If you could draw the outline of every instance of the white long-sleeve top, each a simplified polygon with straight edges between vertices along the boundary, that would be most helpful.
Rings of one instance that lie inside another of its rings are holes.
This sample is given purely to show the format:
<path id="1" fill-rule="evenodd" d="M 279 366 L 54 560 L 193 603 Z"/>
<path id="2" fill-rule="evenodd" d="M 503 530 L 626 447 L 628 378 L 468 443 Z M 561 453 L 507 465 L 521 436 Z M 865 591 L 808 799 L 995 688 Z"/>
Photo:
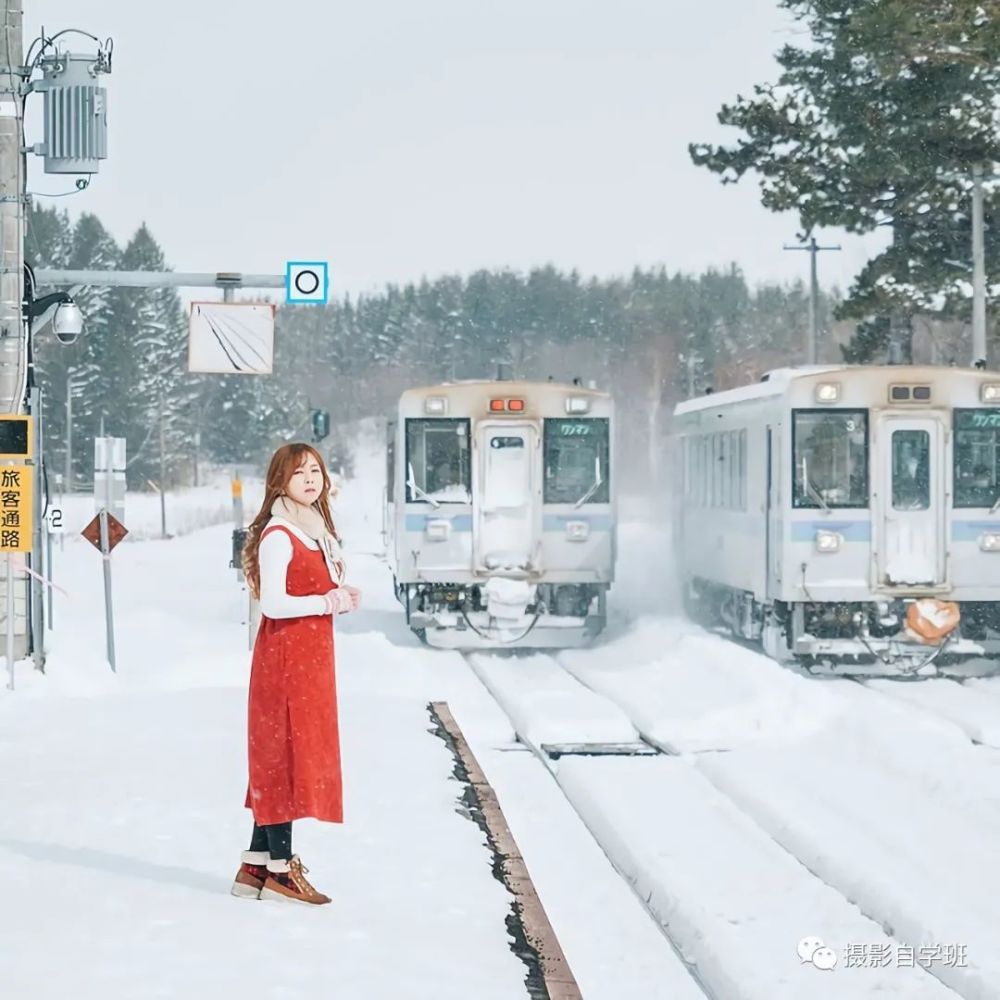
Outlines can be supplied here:
<path id="1" fill-rule="evenodd" d="M 260 610 L 262 615 L 272 619 L 279 619 L 329 614 L 330 610 L 323 595 L 295 596 L 287 594 L 287 571 L 293 555 L 292 542 L 284 531 L 273 531 L 260 541 L 258 557 L 260 572 Z M 310 549 L 318 550 L 319 546 L 317 542 L 303 533 L 298 527 L 282 518 L 274 517 L 266 527 L 279 524 L 291 532 Z"/>

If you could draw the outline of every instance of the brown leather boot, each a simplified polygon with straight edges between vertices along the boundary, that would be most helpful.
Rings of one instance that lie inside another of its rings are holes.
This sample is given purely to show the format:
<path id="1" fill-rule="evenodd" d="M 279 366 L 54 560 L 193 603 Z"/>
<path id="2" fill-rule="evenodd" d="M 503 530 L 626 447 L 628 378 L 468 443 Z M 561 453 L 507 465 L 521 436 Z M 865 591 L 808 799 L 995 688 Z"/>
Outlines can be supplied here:
<path id="1" fill-rule="evenodd" d="M 265 852 L 243 852 L 241 859 L 241 866 L 236 875 L 231 893 L 235 897 L 258 899 L 268 875 L 267 862 L 270 856 Z"/>
<path id="2" fill-rule="evenodd" d="M 331 898 L 317 891 L 305 877 L 306 870 L 298 856 L 293 856 L 287 863 L 271 862 L 268 866 L 268 876 L 260 892 L 260 898 L 289 901 L 298 901 L 310 904 L 326 904 L 331 902 Z M 284 867 L 284 871 L 276 870 Z"/>

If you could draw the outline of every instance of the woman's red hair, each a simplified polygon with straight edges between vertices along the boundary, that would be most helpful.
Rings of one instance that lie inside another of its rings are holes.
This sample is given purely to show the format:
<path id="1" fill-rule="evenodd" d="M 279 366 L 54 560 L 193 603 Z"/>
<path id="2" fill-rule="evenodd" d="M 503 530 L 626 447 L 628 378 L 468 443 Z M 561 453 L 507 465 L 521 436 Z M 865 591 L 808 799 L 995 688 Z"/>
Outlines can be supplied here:
<path id="1" fill-rule="evenodd" d="M 309 444 L 291 443 L 278 448 L 270 461 L 265 484 L 265 495 L 260 511 L 250 524 L 242 555 L 243 571 L 250 591 L 255 599 L 259 599 L 260 586 L 259 553 L 260 538 L 264 528 L 272 516 L 271 511 L 277 498 L 285 493 L 292 476 L 308 457 L 314 458 L 322 471 L 323 485 L 319 498 L 311 505 L 321 514 L 328 531 L 339 540 L 332 518 L 329 503 L 332 486 L 324 461 L 318 451 Z"/>

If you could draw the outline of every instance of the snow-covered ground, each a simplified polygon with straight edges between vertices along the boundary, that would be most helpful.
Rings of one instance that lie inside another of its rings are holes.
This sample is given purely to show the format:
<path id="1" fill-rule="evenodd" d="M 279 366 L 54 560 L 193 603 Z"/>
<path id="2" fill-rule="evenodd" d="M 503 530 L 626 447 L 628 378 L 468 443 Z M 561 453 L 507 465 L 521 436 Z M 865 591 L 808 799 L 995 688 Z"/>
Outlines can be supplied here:
<path id="1" fill-rule="evenodd" d="M 426 703 L 446 700 L 492 784 L 584 997 L 743 1000 L 1000 998 L 1000 854 L 1000 678 L 892 685 L 806 678 L 675 617 L 667 535 L 644 518 L 622 525 L 620 578 L 613 592 L 610 627 L 595 648 L 542 657 L 463 656 L 421 647 L 406 627 L 381 558 L 381 458 L 370 440 L 359 448 L 356 476 L 335 505 L 349 550 L 349 578 L 364 591 L 364 609 L 338 621 L 338 674 L 344 747 L 346 824 L 298 823 L 296 848 L 335 904 L 316 910 L 232 899 L 227 892 L 251 823 L 243 807 L 245 704 L 249 657 L 241 591 L 230 568 L 229 485 L 225 475 L 202 489 L 168 497 L 168 541 L 159 540 L 159 498 L 130 497 L 126 520 L 134 535 L 114 552 L 118 673 L 105 663 L 100 556 L 75 534 L 94 513 L 85 497 L 66 501 L 69 532 L 55 559 L 55 628 L 45 677 L 19 664 L 16 692 L 0 691 L 0 997 L 25 998 L 215 997 L 229 991 L 243 998 L 526 997 L 525 968 L 509 947 L 510 896 L 494 876 L 481 831 L 460 812 L 450 753 L 431 729 Z M 543 743 L 630 742 L 641 737 L 665 752 L 657 756 L 541 760 Z M 247 484 L 248 515 L 260 493 Z"/>

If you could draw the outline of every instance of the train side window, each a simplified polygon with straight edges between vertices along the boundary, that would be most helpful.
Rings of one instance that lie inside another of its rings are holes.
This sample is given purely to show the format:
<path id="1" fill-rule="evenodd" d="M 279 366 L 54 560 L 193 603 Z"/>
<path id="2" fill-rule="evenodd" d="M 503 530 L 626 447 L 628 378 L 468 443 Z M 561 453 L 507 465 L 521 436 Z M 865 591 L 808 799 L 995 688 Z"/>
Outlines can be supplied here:
<path id="1" fill-rule="evenodd" d="M 396 435 L 397 425 L 395 421 L 389 421 L 387 428 L 387 440 L 386 459 L 387 463 L 386 472 L 386 482 L 387 496 L 390 502 L 394 502 L 395 494 L 395 455 Z"/>
<path id="2" fill-rule="evenodd" d="M 976 507 L 991 508 L 1000 496 L 1000 412 L 986 409 L 955 409 L 954 414 L 954 506 L 965 508 Z"/>
<path id="3" fill-rule="evenodd" d="M 582 499 L 588 503 L 610 503 L 610 423 L 608 418 L 581 418 L 577 419 L 547 418 L 544 422 L 544 503 L 577 503 Z"/>
<path id="4" fill-rule="evenodd" d="M 732 437 L 731 433 L 727 432 L 722 435 L 723 453 L 722 457 L 723 475 L 723 486 L 722 507 L 729 509 L 732 505 Z"/>
<path id="5" fill-rule="evenodd" d="M 744 429 L 739 432 L 739 481 L 740 485 L 739 500 L 739 510 L 747 510 L 747 431 Z"/>
<path id="6" fill-rule="evenodd" d="M 794 410 L 793 415 L 793 503 L 796 508 L 864 508 L 868 506 L 869 491 L 868 474 L 868 414 L 863 410 Z"/>
<path id="7" fill-rule="evenodd" d="M 711 468 L 709 450 L 709 437 L 703 434 L 699 439 L 699 475 L 698 498 L 699 506 L 708 507 L 708 478 Z"/>
<path id="8" fill-rule="evenodd" d="M 712 438 L 712 506 L 717 508 L 721 506 L 722 464 L 722 451 L 721 436 L 713 433 Z"/>
<path id="9" fill-rule="evenodd" d="M 429 419 L 407 419 L 406 424 L 406 501 L 413 502 L 432 500 L 438 503 L 471 503 L 470 423 L 468 419 Z"/>

